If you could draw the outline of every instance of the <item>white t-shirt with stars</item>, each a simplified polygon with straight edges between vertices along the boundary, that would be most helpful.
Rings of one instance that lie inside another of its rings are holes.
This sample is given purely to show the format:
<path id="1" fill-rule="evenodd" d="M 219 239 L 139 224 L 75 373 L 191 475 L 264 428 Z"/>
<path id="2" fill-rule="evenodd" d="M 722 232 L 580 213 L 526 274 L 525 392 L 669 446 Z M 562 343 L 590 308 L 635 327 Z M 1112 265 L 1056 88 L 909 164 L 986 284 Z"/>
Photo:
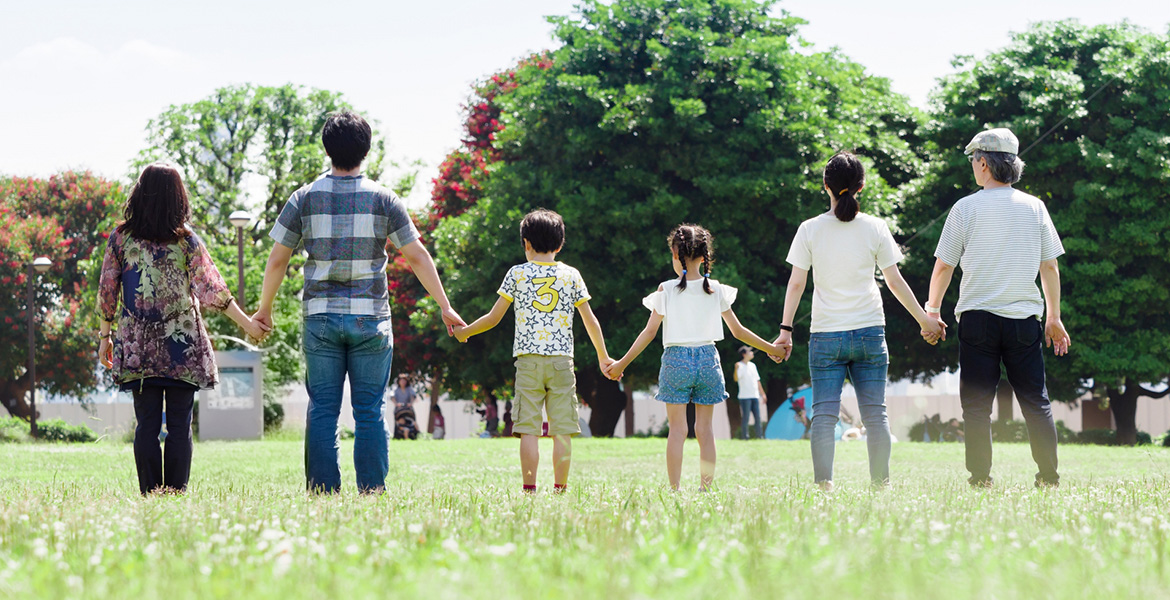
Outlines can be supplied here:
<path id="1" fill-rule="evenodd" d="M 513 303 L 515 318 L 514 357 L 528 354 L 548 356 L 574 356 L 573 320 L 576 308 L 591 298 L 578 270 L 563 263 L 528 262 L 512 267 L 507 273 L 497 293 Z"/>

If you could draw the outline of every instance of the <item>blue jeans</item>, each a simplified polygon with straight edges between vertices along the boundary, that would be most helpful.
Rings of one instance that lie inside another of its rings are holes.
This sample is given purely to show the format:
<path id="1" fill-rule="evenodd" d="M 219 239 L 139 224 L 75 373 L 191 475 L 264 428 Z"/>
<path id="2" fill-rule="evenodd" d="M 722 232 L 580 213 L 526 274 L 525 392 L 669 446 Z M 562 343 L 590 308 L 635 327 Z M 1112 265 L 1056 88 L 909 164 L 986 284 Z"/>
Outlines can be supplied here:
<path id="1" fill-rule="evenodd" d="M 754 414 L 756 438 L 762 438 L 762 426 L 760 418 L 760 398 L 739 398 L 738 401 L 741 411 L 742 416 L 741 439 L 748 439 L 748 430 L 749 416 Z"/>
<path id="2" fill-rule="evenodd" d="M 840 399 L 843 385 L 847 375 L 856 391 L 861 417 L 866 429 L 871 480 L 876 484 L 888 482 L 891 441 L 884 399 L 888 367 L 888 353 L 883 326 L 874 326 L 850 331 L 810 334 L 809 361 L 813 393 L 812 408 L 811 441 L 815 481 L 832 481 L 835 444 L 835 429 L 840 411 Z"/>
<path id="3" fill-rule="evenodd" d="M 337 425 L 341 407 L 344 383 L 348 374 L 355 427 L 354 461 L 358 489 L 362 492 L 375 492 L 384 488 L 388 467 L 388 449 L 383 413 L 384 397 L 389 381 L 393 342 L 389 317 L 340 314 L 318 314 L 305 317 L 304 346 L 307 366 L 306 383 L 309 399 L 306 423 L 305 464 L 308 490 L 316 492 L 338 492 L 341 485 L 338 458 Z"/>

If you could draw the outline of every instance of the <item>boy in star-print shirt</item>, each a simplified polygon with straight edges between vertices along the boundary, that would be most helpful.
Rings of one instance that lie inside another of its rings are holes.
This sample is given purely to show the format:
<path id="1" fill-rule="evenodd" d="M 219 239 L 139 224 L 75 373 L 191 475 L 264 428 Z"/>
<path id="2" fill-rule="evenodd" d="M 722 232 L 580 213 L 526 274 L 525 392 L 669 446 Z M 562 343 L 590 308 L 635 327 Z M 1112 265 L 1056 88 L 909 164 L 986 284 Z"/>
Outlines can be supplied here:
<path id="1" fill-rule="evenodd" d="M 538 439 L 542 433 L 543 411 L 548 412 L 549 434 L 554 437 L 555 492 L 564 492 L 571 460 L 571 437 L 580 433 L 573 358 L 574 342 L 572 327 L 574 311 L 579 311 L 603 370 L 614 361 L 607 353 L 601 328 L 588 303 L 590 295 L 577 269 L 554 260 L 564 244 L 565 230 L 562 218 L 557 212 L 539 209 L 527 214 L 521 224 L 520 231 L 528 261 L 510 268 L 497 293 L 500 297 L 490 312 L 466 327 L 455 327 L 455 336 L 461 342 L 498 324 L 511 304 L 515 310 L 514 354 L 517 368 L 513 414 L 513 434 L 521 438 L 520 449 L 524 491 L 535 492 L 537 467 L 539 460 Z"/>

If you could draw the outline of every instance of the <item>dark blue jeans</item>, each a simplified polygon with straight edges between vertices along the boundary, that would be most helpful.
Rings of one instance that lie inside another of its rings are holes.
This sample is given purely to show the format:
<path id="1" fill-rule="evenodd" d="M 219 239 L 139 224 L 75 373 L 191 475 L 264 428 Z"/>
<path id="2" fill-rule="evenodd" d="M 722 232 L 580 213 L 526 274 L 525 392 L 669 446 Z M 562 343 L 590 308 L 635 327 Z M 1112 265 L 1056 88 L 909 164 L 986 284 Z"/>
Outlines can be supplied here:
<path id="1" fill-rule="evenodd" d="M 309 399 L 306 423 L 305 464 L 308 490 L 316 492 L 337 492 L 341 486 L 338 453 L 337 427 L 345 381 L 348 375 L 355 428 L 354 462 L 358 489 L 362 492 L 377 492 L 384 488 L 388 467 L 387 437 L 383 415 L 384 397 L 389 381 L 393 342 L 389 317 L 337 314 L 319 314 L 305 317 L 304 346 L 306 357 L 306 383 Z"/>
<path id="2" fill-rule="evenodd" d="M 763 438 L 762 431 L 762 425 L 760 417 L 760 398 L 739 398 L 738 401 L 741 411 L 742 418 L 741 439 L 748 439 L 748 432 L 749 416 L 754 416 L 756 438 Z"/>
<path id="3" fill-rule="evenodd" d="M 882 484 L 888 481 L 891 440 L 884 398 L 889 360 L 883 326 L 877 326 L 848 331 L 810 334 L 809 361 L 813 394 L 812 407 L 811 442 L 815 482 L 832 481 L 835 450 L 835 428 L 839 418 L 841 393 L 846 376 L 856 391 L 861 418 L 866 428 L 870 473 L 873 484 Z"/>
<path id="4" fill-rule="evenodd" d="M 960 378 L 960 394 L 965 430 L 966 464 L 973 484 L 990 483 L 992 462 L 991 413 L 1001 375 L 1001 363 L 1014 390 L 1026 422 L 1033 458 L 1039 468 L 1036 478 L 1037 483 L 1058 483 L 1057 437 L 1046 387 L 1043 354 L 1043 326 L 1037 318 L 1009 319 L 984 311 L 969 311 L 962 314 L 958 327 Z"/>

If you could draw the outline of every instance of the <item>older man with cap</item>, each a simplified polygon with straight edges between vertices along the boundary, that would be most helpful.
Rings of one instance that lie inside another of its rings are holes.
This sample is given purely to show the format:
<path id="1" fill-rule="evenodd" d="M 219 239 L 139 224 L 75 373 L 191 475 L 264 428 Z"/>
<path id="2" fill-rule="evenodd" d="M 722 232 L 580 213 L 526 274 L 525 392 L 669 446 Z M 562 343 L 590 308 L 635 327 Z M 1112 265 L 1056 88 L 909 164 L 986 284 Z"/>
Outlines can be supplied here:
<path id="1" fill-rule="evenodd" d="M 966 464 L 972 487 L 986 487 L 992 485 L 991 411 L 1003 365 L 1020 404 L 1027 425 L 1033 458 L 1039 467 L 1035 482 L 1037 487 L 1058 486 L 1057 438 L 1046 387 L 1042 340 L 1060 357 L 1068 352 L 1071 341 L 1060 319 L 1060 283 L 1057 258 L 1065 252 L 1045 206 L 1038 198 L 1010 187 L 1021 178 L 1025 163 L 1017 156 L 1019 143 L 1010 130 L 1001 128 L 980 132 L 966 147 L 975 180 L 983 189 L 958 201 L 951 209 L 938 244 L 926 312 L 935 319 L 940 317 L 942 302 L 956 266 L 962 269 L 959 300 L 955 312 L 958 323 L 961 404 L 965 423 Z M 1044 292 L 1043 299 L 1036 285 L 1038 275 Z"/>

